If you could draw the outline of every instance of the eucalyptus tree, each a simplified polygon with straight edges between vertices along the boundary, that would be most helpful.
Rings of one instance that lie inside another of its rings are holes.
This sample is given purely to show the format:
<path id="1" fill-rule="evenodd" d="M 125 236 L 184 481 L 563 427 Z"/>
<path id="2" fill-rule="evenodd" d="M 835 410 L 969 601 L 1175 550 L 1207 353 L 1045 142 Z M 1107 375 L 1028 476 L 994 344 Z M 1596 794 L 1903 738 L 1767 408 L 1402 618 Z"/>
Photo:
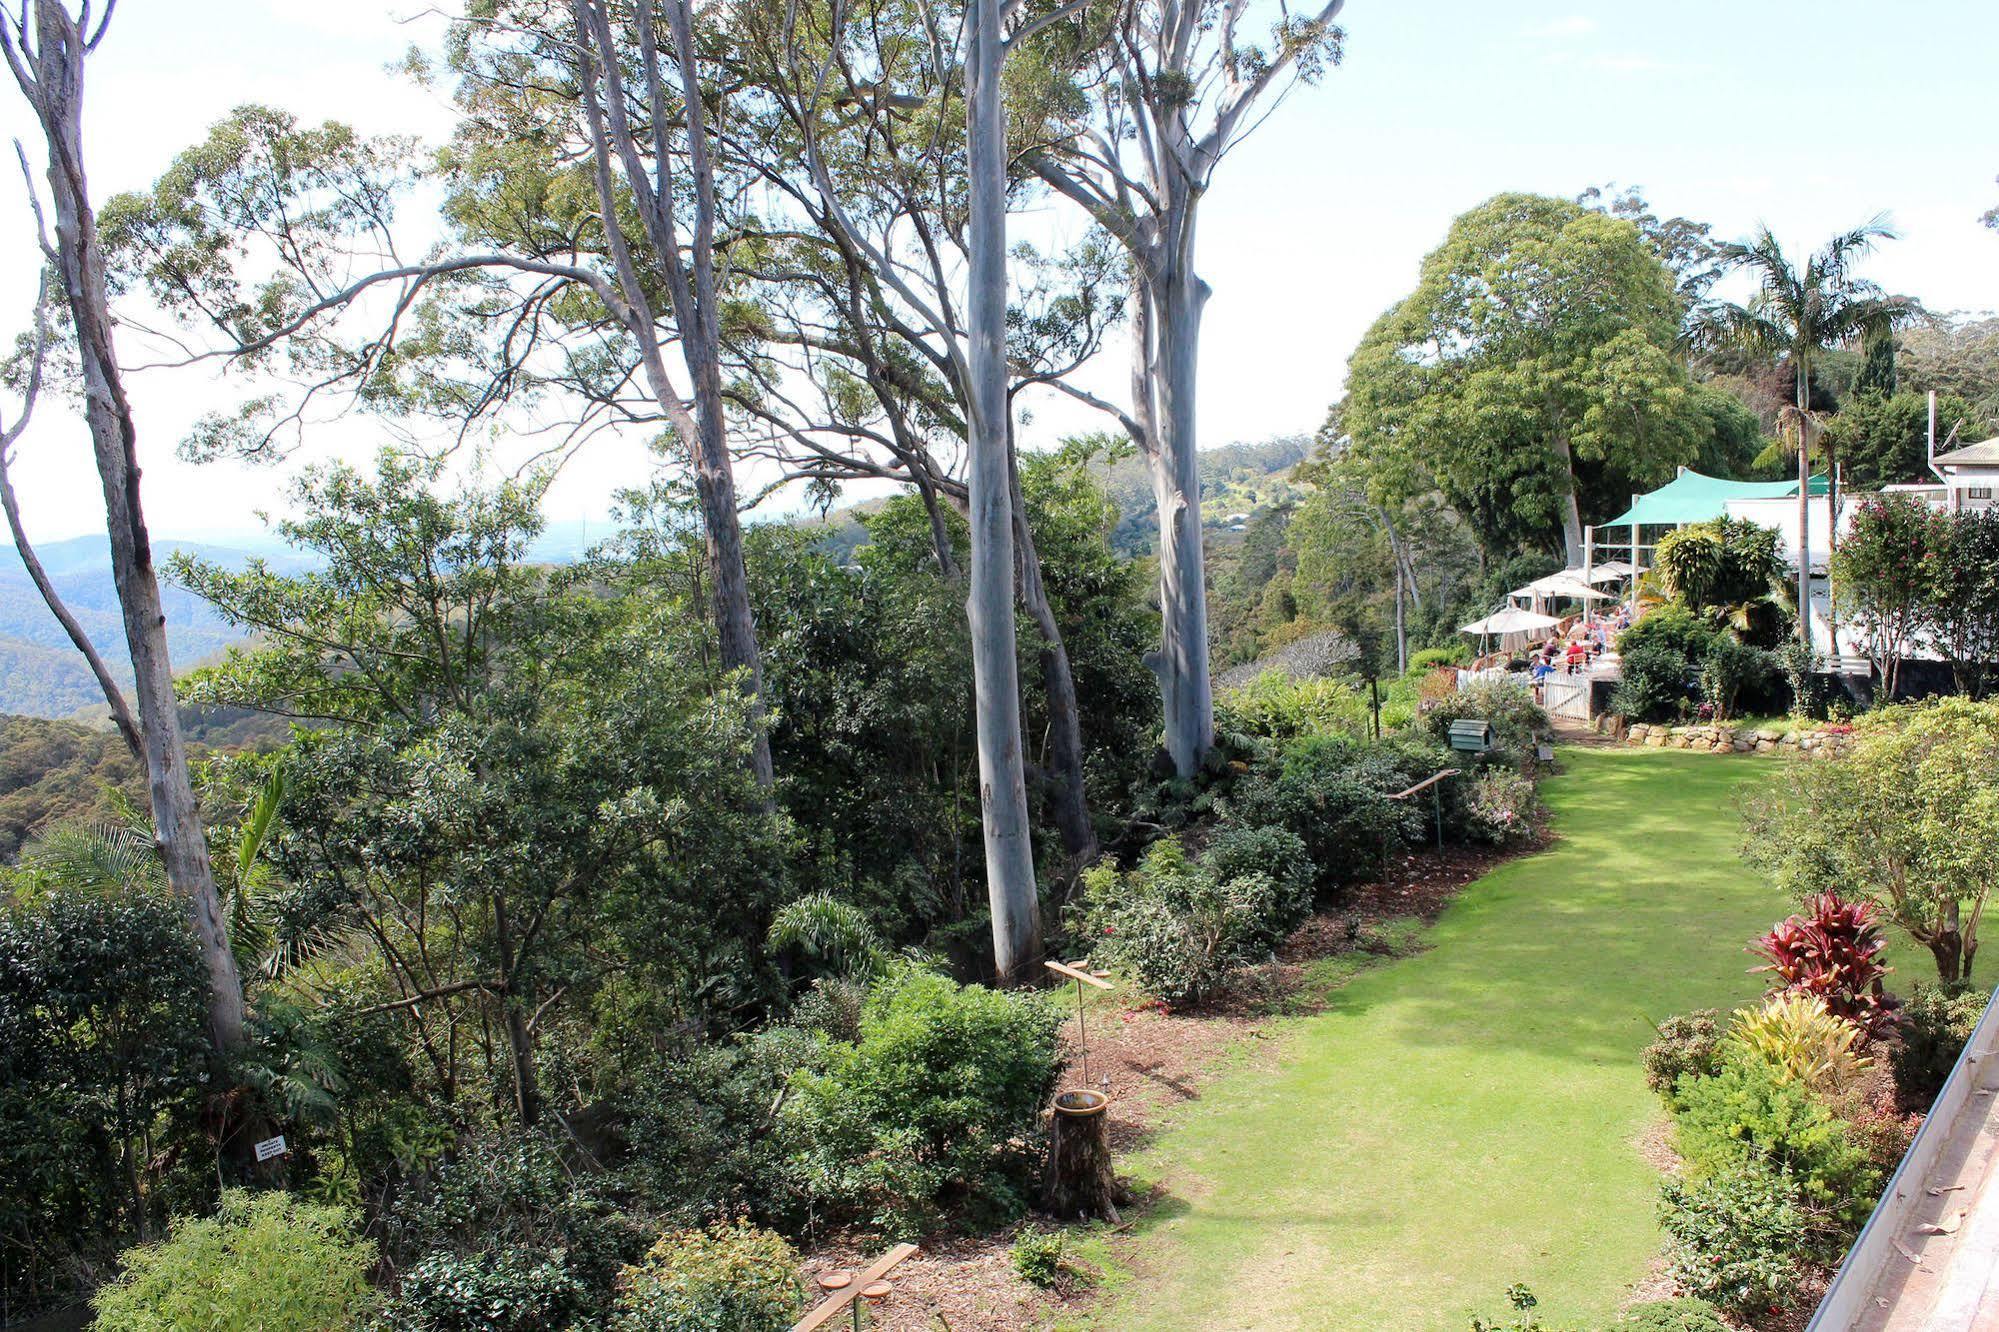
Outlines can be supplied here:
<path id="1" fill-rule="evenodd" d="M 733 461 L 728 444 L 722 344 L 730 301 L 730 267 L 721 235 L 728 186 L 718 175 L 712 85 L 688 0 L 501 1 L 455 21 L 446 50 L 460 120 L 450 144 L 430 162 L 405 138 L 363 139 L 339 124 L 303 128 L 281 111 L 242 108 L 176 161 L 150 193 L 121 201 L 116 235 L 127 279 L 220 343 L 198 353 L 291 381 L 204 422 L 196 450 L 267 454 L 298 438 L 322 400 L 455 420 L 462 428 L 506 410 L 528 436 L 546 435 L 545 453 L 566 454 L 605 428 L 665 428 L 693 472 L 711 568 L 712 611 L 721 662 L 760 711 L 760 661 L 747 590 Z M 404 259 L 397 247 L 396 206 L 419 177 L 444 189 L 445 243 L 420 258 Z M 749 761 L 765 788 L 772 780 L 767 743 L 756 744 Z"/>
<path id="2" fill-rule="evenodd" d="M 829 263 L 838 341 L 810 333 L 790 345 L 845 355 L 846 366 L 828 368 L 872 395 L 888 428 L 870 438 L 850 427 L 842 445 L 826 448 L 827 431 L 768 416 L 789 441 L 805 446 L 814 477 L 842 476 L 857 445 L 879 444 L 926 497 L 940 487 L 912 421 L 925 421 L 965 440 L 964 506 L 970 529 L 967 615 L 971 630 L 985 859 L 998 975 L 1026 980 L 1040 952 L 1040 920 L 1026 799 L 1014 608 L 1017 584 L 1031 608 L 1046 609 L 1034 564 L 1021 562 L 1028 544 L 1014 463 L 1008 337 L 1006 117 L 1000 77 L 1009 53 L 1078 13 L 1081 3 L 1029 14 L 1016 4 L 974 0 L 966 7 L 835 3 L 747 6 L 740 13 L 742 57 L 766 102 L 766 148 L 753 153 L 785 210 L 811 232 L 802 265 Z M 1081 796 L 1079 744 L 1065 785 L 1072 815 Z M 1067 687 L 1065 734 L 1078 735 L 1072 682 Z M 1050 678 L 1067 680 L 1067 662 L 1058 650 Z M 1064 837 L 1089 836 L 1072 818 Z M 774 375 L 760 386 L 768 401 Z"/>
<path id="3" fill-rule="evenodd" d="M 1111 410 L 1147 457 L 1158 510 L 1162 644 L 1152 663 L 1160 679 L 1167 747 L 1181 775 L 1193 773 L 1213 743 L 1213 722 L 1196 435 L 1196 394 L 1200 324 L 1209 289 L 1196 270 L 1195 242 L 1199 208 L 1223 159 L 1296 83 L 1314 81 L 1340 54 L 1343 35 L 1333 22 L 1345 0 L 1326 0 L 1304 15 L 1280 7 L 1261 41 L 1250 30 L 1259 17 L 1247 0 L 1129 0 L 1117 6 L 1102 39 L 1079 44 L 1073 64 L 1078 95 L 1047 102 L 1021 160 L 1049 187 L 1081 208 L 1125 248 L 1131 268 L 1131 402 L 1124 410 L 1072 386 L 1073 395 Z"/>
<path id="4" fill-rule="evenodd" d="M 136 421 L 124 387 L 124 371 L 116 346 L 105 255 L 87 179 L 83 126 L 85 64 L 106 37 L 113 5 L 95 13 L 89 0 L 73 15 L 60 0 L 26 0 L 18 12 L 0 8 L 0 48 L 44 139 L 54 236 L 49 238 L 31 178 L 29 184 L 37 224 L 38 260 L 54 269 L 73 340 L 85 422 L 102 487 L 113 573 L 134 680 L 136 716 L 44 578 L 36 583 L 90 662 L 128 745 L 135 737 L 146 768 L 153 829 L 168 881 L 187 905 L 207 980 L 209 1036 L 223 1052 L 240 1049 L 244 1038 L 244 992 L 225 924 L 179 721 L 164 615 L 140 485 Z M 29 388 L 39 388 L 50 329 L 38 313 Z M 5 506 L 19 546 L 26 547 L 10 485 Z M 0 455 L 13 446 L 32 406 L 32 392 L 11 436 L 0 442 Z"/>
<path id="5" fill-rule="evenodd" d="M 1813 440 L 1820 423 L 1810 407 L 1812 375 L 1829 351 L 1857 340 L 1867 349 L 1923 313 L 1912 299 L 1888 294 L 1878 285 L 1855 274 L 1853 266 L 1881 241 L 1897 235 L 1882 216 L 1834 237 L 1799 265 L 1786 253 L 1767 225 L 1746 241 L 1723 243 L 1716 251 L 1725 267 L 1749 274 L 1757 289 L 1746 303 L 1711 301 L 1696 312 L 1688 328 L 1691 343 L 1704 351 L 1732 346 L 1768 361 L 1787 361 L 1795 376 L 1795 403 L 1786 413 L 1787 432 L 1796 450 L 1798 482 L 1797 602 L 1800 639 L 1810 646 L 1810 482 Z M 1837 490 L 1829 493 L 1829 514 L 1838 514 Z M 1837 517 L 1827 543 L 1836 544 Z"/>
<path id="6" fill-rule="evenodd" d="M 930 518 L 938 567 L 956 573 L 946 509 L 970 516 L 970 488 L 964 471 L 973 412 L 969 355 L 954 355 L 970 312 L 963 297 L 971 268 L 962 82 L 947 49 L 933 45 L 925 26 L 955 21 L 946 10 L 895 5 L 744 5 L 736 11 L 735 54 L 756 110 L 738 129 L 744 161 L 765 180 L 771 202 L 762 220 L 759 344 L 747 354 L 741 406 L 765 426 L 765 438 L 745 448 L 779 463 L 781 481 L 807 480 L 828 503 L 837 486 L 855 480 L 895 480 L 912 486 Z M 1118 314 L 1116 255 L 1093 237 L 1066 256 L 1044 256 L 1023 245 L 1012 250 L 1007 312 L 1007 475 L 1018 601 L 1034 623 L 1050 725 L 1047 764 L 1025 766 L 1042 778 L 1065 849 L 1077 866 L 1094 858 L 1097 842 L 1084 791 L 1083 719 L 1062 625 L 1048 593 L 1011 438 L 1012 400 L 1029 386 L 1064 377 L 1095 353 Z"/>

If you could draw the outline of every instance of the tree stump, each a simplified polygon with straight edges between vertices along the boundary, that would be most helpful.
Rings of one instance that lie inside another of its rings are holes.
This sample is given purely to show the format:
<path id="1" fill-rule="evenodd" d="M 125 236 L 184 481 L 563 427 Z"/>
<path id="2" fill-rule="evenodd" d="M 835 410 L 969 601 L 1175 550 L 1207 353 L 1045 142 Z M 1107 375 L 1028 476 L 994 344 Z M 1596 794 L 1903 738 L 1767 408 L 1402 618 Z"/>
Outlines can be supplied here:
<path id="1" fill-rule="evenodd" d="M 1098 1219 L 1121 1223 L 1115 1203 L 1116 1190 L 1108 1132 L 1108 1097 L 1100 1091 L 1076 1089 L 1057 1093 L 1050 1114 L 1048 1155 L 1044 1181 L 1044 1205 L 1051 1214 L 1061 1218 Z"/>

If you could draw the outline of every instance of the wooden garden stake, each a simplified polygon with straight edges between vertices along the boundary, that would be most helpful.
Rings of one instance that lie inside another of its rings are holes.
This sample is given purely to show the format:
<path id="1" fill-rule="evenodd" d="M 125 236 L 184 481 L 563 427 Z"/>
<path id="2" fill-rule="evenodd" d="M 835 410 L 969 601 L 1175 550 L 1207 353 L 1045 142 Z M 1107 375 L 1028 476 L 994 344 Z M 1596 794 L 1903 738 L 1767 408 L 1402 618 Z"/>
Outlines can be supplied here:
<path id="1" fill-rule="evenodd" d="M 1115 989 L 1112 983 L 1096 974 L 1068 964 L 1053 960 L 1046 960 L 1044 964 L 1049 970 L 1075 981 L 1079 1036 L 1079 1046 L 1082 1077 L 1086 1087 L 1089 1082 L 1087 1055 L 1087 1037 L 1083 988 L 1085 984 L 1104 990 Z"/>

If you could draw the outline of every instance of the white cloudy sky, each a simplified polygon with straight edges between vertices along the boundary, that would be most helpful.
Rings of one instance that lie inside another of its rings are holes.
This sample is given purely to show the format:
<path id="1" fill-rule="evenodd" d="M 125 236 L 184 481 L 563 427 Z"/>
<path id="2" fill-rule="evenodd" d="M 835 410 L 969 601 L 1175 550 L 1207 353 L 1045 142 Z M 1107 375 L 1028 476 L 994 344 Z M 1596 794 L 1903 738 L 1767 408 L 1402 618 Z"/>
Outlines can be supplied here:
<path id="1" fill-rule="evenodd" d="M 1458 212 L 1503 189 L 1571 194 L 1592 183 L 1639 184 L 1659 209 L 1707 220 L 1732 237 L 1767 219 L 1787 242 L 1802 247 L 1886 209 L 1905 235 L 1871 262 L 1869 274 L 1938 308 L 1999 308 L 1999 235 L 1978 226 L 1978 215 L 1999 201 L 1999 119 L 1989 61 L 1999 44 L 1999 7 L 1976 0 L 1687 0 L 1668 6 L 1620 0 L 1348 0 L 1348 60 L 1319 87 L 1300 91 L 1223 169 L 1202 221 L 1201 265 L 1213 288 L 1202 359 L 1201 426 L 1208 443 L 1312 430 L 1339 392 L 1345 358 L 1371 319 L 1411 285 L 1418 263 Z M 442 29 L 417 0 L 123 0 L 117 25 L 90 74 L 88 144 L 95 197 L 139 186 L 232 106 L 256 100 L 378 132 L 443 133 L 448 109 L 386 68 L 412 43 L 434 43 Z M 176 461 L 172 446 L 203 408 L 235 394 L 200 370 L 149 372 L 135 382 L 149 511 L 159 534 L 221 540 L 250 531 L 281 489 L 282 473 Z M 49 540 L 101 529 L 102 514 L 80 427 L 52 413 L 24 444 L 16 478 L 36 536 Z M 608 494 L 648 465 L 640 440 L 598 442 L 571 464 L 551 501 L 551 518 L 601 517 Z M 0 331 L 26 310 L 36 269 L 16 185 L 0 185 Z M 316 454 L 366 453 L 377 436 L 362 422 L 324 433 Z M 1028 433 L 1041 439 L 1092 422 L 1065 408 L 1039 408 Z M 9 86 L 0 97 L 0 130 L 26 135 L 28 122 Z M 1124 375 L 1107 364 L 1099 382 L 1115 393 Z"/>

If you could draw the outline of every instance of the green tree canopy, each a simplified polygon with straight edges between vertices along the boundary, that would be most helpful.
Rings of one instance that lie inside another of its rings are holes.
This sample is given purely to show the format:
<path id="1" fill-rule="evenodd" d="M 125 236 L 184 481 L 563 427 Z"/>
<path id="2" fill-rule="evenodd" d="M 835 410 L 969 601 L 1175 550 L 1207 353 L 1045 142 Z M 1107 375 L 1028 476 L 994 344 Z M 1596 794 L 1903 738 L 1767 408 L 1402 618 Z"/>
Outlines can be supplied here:
<path id="1" fill-rule="evenodd" d="M 1351 359 L 1343 422 L 1360 452 L 1405 484 L 1427 478 L 1469 519 L 1490 551 L 1561 542 L 1572 562 L 1580 563 L 1584 514 L 1604 511 L 1698 458 L 1714 431 L 1713 404 L 1699 400 L 1674 349 L 1680 306 L 1671 273 L 1635 224 L 1558 198 L 1505 193 L 1458 217 L 1443 245 L 1426 257 L 1416 290 L 1376 321 Z"/>

